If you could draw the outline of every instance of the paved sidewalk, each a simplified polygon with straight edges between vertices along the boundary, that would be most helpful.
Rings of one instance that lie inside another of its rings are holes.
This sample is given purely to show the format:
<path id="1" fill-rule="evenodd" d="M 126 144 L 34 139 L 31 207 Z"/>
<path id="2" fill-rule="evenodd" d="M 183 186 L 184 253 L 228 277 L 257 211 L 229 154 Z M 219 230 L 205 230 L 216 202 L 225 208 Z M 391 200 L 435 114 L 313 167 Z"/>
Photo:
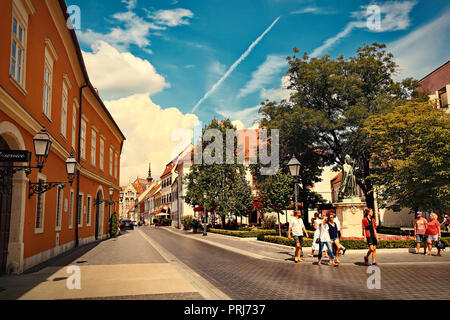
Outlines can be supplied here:
<path id="1" fill-rule="evenodd" d="M 295 249 L 294 247 L 259 241 L 254 238 L 248 239 L 217 234 L 208 232 L 208 236 L 203 236 L 202 233 L 194 233 L 191 231 L 180 230 L 173 227 L 163 227 L 168 231 L 201 241 L 238 253 L 255 258 L 288 263 L 294 263 L 293 257 Z M 384 264 L 450 264 L 450 252 L 441 251 L 442 257 L 435 256 L 438 250 L 433 247 L 432 256 L 425 256 L 422 254 L 415 254 L 415 249 L 401 248 L 395 249 L 377 249 L 377 264 Z M 362 265 L 364 260 L 363 257 L 367 253 L 367 249 L 360 249 L 356 250 L 347 250 L 344 256 L 340 255 L 341 265 Z M 303 263 L 313 263 L 317 262 L 317 256 L 313 257 L 308 256 L 311 252 L 311 247 L 307 247 L 303 249 Z M 423 247 L 420 252 L 423 253 Z M 325 263 L 328 260 L 324 258 Z"/>

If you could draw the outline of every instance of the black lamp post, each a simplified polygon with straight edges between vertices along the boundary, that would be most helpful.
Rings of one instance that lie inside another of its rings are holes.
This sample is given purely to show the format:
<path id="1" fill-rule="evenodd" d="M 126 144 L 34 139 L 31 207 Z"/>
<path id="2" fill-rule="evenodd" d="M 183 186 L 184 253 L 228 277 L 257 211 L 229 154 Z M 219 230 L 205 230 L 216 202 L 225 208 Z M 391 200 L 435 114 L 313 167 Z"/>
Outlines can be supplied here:
<path id="1" fill-rule="evenodd" d="M 205 204 L 206 200 L 206 197 L 207 195 L 205 191 L 203 194 L 204 198 L 203 196 L 204 202 L 203 207 L 205 215 L 204 220 L 203 236 L 207 236 L 207 213 Z"/>
<path id="2" fill-rule="evenodd" d="M 300 169 L 300 162 L 293 156 L 287 165 L 288 165 L 291 174 L 294 178 L 294 182 L 295 198 L 295 209 L 297 212 L 298 208 L 298 200 L 297 183 L 299 175 Z"/>

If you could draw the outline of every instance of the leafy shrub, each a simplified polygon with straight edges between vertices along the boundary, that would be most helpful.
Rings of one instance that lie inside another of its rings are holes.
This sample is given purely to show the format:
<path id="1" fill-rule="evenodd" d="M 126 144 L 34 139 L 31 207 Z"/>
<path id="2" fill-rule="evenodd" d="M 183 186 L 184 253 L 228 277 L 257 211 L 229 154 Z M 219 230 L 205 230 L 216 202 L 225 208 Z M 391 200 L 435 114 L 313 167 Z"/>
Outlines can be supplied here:
<path id="1" fill-rule="evenodd" d="M 185 230 L 190 230 L 188 229 L 192 228 L 193 220 L 192 216 L 186 216 L 181 218 L 181 222 Z"/>
<path id="2" fill-rule="evenodd" d="M 200 229 L 201 225 L 199 221 L 195 219 L 193 219 L 192 222 L 191 226 L 194 231 L 196 231 L 199 227 Z"/>
<path id="3" fill-rule="evenodd" d="M 260 230 L 262 229 L 249 231 L 236 230 L 232 230 L 212 229 L 208 230 L 213 233 L 215 233 L 232 236 L 244 238 L 252 237 L 256 237 L 260 234 L 267 235 L 274 235 L 276 234 L 275 230 Z"/>
<path id="4" fill-rule="evenodd" d="M 381 249 L 384 248 L 415 248 L 416 244 L 415 239 L 402 239 L 400 240 L 379 240 L 378 243 L 377 248 Z M 295 240 L 284 237 L 260 234 L 257 237 L 259 241 L 263 241 L 281 244 L 295 247 Z M 367 243 L 360 239 L 341 239 L 341 243 L 348 249 L 367 249 L 368 247 Z M 308 247 L 312 246 L 312 238 L 303 238 L 303 246 Z M 450 237 L 442 238 L 443 241 L 446 242 L 447 246 L 450 246 Z"/>
<path id="5" fill-rule="evenodd" d="M 114 212 L 111 217 L 110 220 L 110 234 L 111 236 L 115 235 L 118 231 L 119 226 L 118 225 L 117 215 L 116 212 Z"/>
<path id="6" fill-rule="evenodd" d="M 274 229 L 275 227 L 276 222 L 277 224 L 277 219 L 273 216 L 265 216 L 264 219 L 263 224 L 263 228 L 266 229 Z"/>
<path id="7" fill-rule="evenodd" d="M 172 222 L 172 220 L 167 218 L 165 218 L 161 220 L 161 225 L 164 226 L 170 226 Z"/>

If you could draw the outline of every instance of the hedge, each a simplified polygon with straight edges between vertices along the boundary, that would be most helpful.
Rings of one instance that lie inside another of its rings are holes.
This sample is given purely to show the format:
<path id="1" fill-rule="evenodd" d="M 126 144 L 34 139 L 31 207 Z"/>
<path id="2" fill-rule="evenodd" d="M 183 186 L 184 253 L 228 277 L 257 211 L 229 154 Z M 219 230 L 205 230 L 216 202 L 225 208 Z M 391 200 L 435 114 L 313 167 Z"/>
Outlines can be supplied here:
<path id="1" fill-rule="evenodd" d="M 416 248 L 416 243 L 414 239 L 408 240 L 379 240 L 378 243 L 377 248 Z M 295 240 L 284 237 L 261 234 L 257 237 L 259 241 L 262 241 L 274 243 L 291 246 L 295 247 Z M 360 240 L 342 239 L 340 242 L 348 249 L 367 249 L 368 247 L 367 243 L 364 242 L 364 240 Z M 303 238 L 303 247 L 312 247 L 312 238 Z M 450 237 L 442 238 L 443 241 L 446 242 L 447 246 L 450 246 Z"/>
<path id="2" fill-rule="evenodd" d="M 209 232 L 226 235 L 244 238 L 255 237 L 259 235 L 273 235 L 277 234 L 275 230 L 258 230 L 258 229 L 250 231 L 232 230 L 215 229 L 211 228 L 210 230 L 209 228 Z"/>

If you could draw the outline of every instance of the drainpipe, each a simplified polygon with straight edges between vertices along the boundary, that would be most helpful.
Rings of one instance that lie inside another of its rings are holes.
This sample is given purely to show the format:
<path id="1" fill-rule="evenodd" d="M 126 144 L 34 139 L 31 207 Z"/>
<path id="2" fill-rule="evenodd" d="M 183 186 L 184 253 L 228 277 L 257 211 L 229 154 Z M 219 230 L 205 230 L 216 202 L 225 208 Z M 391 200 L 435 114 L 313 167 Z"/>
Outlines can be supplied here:
<path id="1" fill-rule="evenodd" d="M 79 109 L 78 130 L 77 153 L 77 162 L 80 168 L 81 166 L 81 152 L 80 148 L 81 144 L 81 130 L 82 108 L 82 90 L 89 85 L 85 84 L 80 87 L 79 92 Z M 76 197 L 76 217 L 82 220 L 82 214 L 79 201 L 80 183 L 80 170 L 77 170 L 77 174 Z M 78 219 L 76 219 L 75 224 L 75 247 L 78 247 L 79 243 Z"/>

